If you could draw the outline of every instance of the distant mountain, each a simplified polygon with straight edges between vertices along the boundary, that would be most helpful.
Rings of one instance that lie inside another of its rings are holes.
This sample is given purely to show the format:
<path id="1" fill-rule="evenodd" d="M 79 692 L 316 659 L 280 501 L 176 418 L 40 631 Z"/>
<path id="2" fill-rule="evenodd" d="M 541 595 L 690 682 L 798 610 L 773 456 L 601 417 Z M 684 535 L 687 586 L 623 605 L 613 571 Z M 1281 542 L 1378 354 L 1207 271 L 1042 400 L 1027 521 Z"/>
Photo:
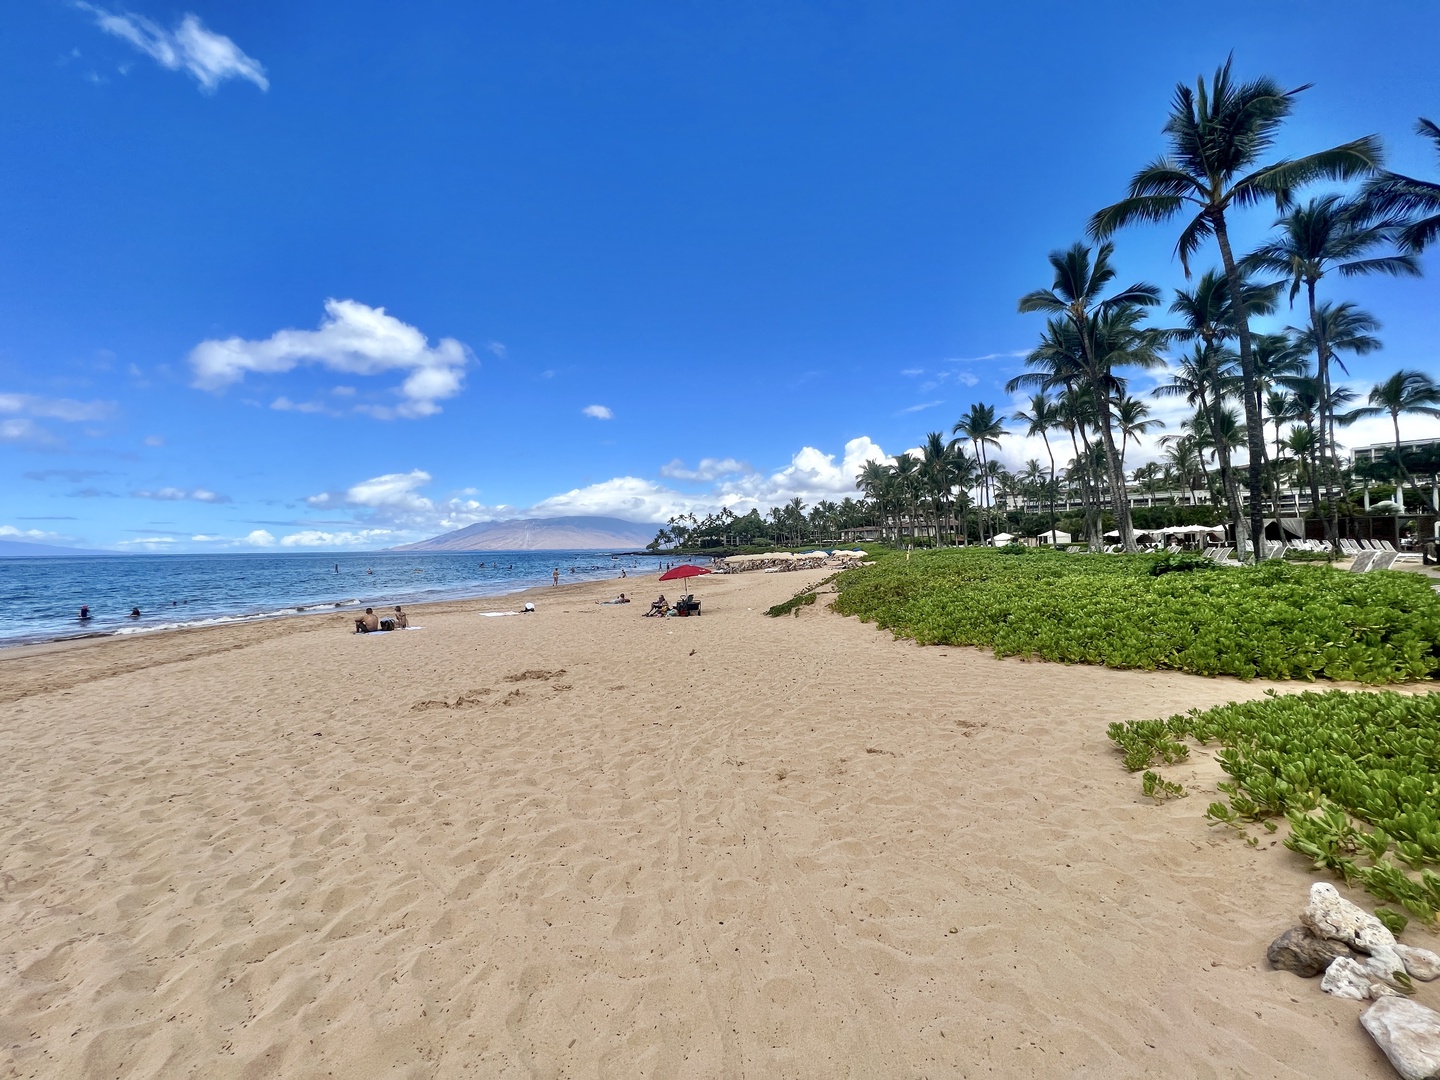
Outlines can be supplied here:
<path id="1" fill-rule="evenodd" d="M 641 548 L 653 539 L 658 527 L 615 518 L 583 516 L 545 519 L 515 519 L 504 521 L 479 523 L 426 540 L 392 549 L 399 551 L 435 552 L 459 551 L 584 550 L 624 550 Z"/>
<path id="2" fill-rule="evenodd" d="M 0 557 L 35 556 L 72 556 L 106 554 L 112 553 L 35 543 L 0 539 Z"/>

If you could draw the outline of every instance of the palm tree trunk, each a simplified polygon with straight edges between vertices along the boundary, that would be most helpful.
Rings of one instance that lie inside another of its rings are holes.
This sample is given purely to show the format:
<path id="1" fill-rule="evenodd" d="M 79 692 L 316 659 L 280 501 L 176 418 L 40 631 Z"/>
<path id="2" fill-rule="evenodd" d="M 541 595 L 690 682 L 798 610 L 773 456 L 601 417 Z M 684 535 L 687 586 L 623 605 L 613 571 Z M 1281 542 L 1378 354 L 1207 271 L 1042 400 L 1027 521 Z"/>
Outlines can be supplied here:
<path id="1" fill-rule="evenodd" d="M 1056 513 L 1055 509 L 1056 493 L 1056 469 L 1053 451 L 1048 440 L 1048 434 L 1042 430 L 1042 435 L 1050 462 L 1050 482 L 1048 490 L 1050 533 L 1051 546 L 1055 547 L 1055 529 Z"/>
<path id="2" fill-rule="evenodd" d="M 1075 449 L 1076 459 L 1082 466 L 1078 477 L 1087 533 L 1086 540 L 1090 551 L 1098 551 L 1103 545 L 1103 529 L 1100 517 L 1098 492 L 1096 492 L 1089 473 L 1090 445 L 1084 433 L 1083 424 L 1077 422 L 1071 430 L 1072 445 Z M 1079 442 L 1076 446 L 1077 430 Z"/>
<path id="3" fill-rule="evenodd" d="M 1111 415 L 1108 398 L 1095 386 L 1092 391 L 1098 413 L 1111 493 L 1112 511 L 1116 520 L 1124 550 L 1129 553 L 1139 551 L 1134 539 L 1133 523 L 1130 518 L 1130 506 L 1122 468 L 1114 441 Z"/>
<path id="4" fill-rule="evenodd" d="M 1229 289 L 1239 346 L 1248 453 L 1248 491 L 1250 499 L 1249 519 L 1253 556 L 1257 564 L 1261 561 L 1263 528 L 1262 479 L 1261 471 L 1264 452 L 1262 425 L 1256 410 L 1255 397 L 1257 380 L 1247 313 L 1244 309 L 1242 281 L 1230 246 L 1224 213 L 1218 207 L 1208 211 L 1220 251 Z"/>
<path id="5" fill-rule="evenodd" d="M 1319 456 L 1327 461 L 1325 477 L 1326 510 L 1322 515 L 1328 544 L 1336 555 L 1341 554 L 1338 543 L 1338 505 L 1333 486 L 1333 471 L 1339 456 L 1335 452 L 1334 420 L 1331 396 L 1328 345 L 1324 338 L 1323 328 L 1317 312 L 1315 282 L 1311 279 L 1307 284 L 1308 307 L 1317 348 L 1317 380 L 1320 384 L 1319 421 Z M 1325 454 L 1327 446 L 1331 452 Z M 1314 486 L 1318 487 L 1318 477 Z"/>

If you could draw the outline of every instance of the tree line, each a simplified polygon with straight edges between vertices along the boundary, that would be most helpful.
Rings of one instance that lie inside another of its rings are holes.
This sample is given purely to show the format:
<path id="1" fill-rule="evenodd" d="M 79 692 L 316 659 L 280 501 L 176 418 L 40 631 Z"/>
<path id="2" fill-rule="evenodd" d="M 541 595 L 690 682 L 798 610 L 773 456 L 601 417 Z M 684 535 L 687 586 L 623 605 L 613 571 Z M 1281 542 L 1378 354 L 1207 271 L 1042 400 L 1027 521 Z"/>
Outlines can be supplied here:
<path id="1" fill-rule="evenodd" d="M 1270 150 L 1307 85 L 1287 90 L 1268 76 L 1239 82 L 1228 58 L 1210 80 L 1176 86 L 1165 124 L 1163 153 L 1134 174 L 1123 197 L 1089 218 L 1086 239 L 1049 255 L 1050 284 L 1020 297 L 1017 310 L 1046 318 L 1037 343 L 1005 391 L 1029 394 L 1028 404 L 1007 417 L 983 402 L 972 405 L 949 432 L 929 432 L 917 453 L 900 454 L 892 464 L 867 461 L 855 481 L 864 498 L 806 508 L 799 498 L 768 512 L 673 518 L 651 546 L 707 546 L 762 542 L 800 543 L 878 522 L 900 540 L 900 520 L 923 525 L 936 544 L 988 539 L 1018 500 L 1047 502 L 1049 529 L 1056 527 L 1058 498 L 1081 505 L 1081 527 L 1091 544 L 1100 544 L 1106 510 L 1126 551 L 1137 550 L 1130 492 L 1188 490 L 1192 507 L 1199 489 L 1226 514 L 1238 541 L 1247 532 L 1258 560 L 1267 501 L 1277 516 L 1285 484 L 1303 485 L 1328 540 L 1338 549 L 1340 511 L 1353 477 L 1393 478 L 1397 503 L 1426 462 L 1402 449 L 1400 419 L 1407 414 L 1440 415 L 1440 385 L 1425 371 L 1404 369 L 1375 385 L 1364 402 L 1336 379 L 1350 359 L 1379 349 L 1379 320 L 1333 292 L 1336 282 L 1367 275 L 1419 276 L 1420 254 L 1440 236 L 1440 183 L 1386 171 L 1379 136 L 1371 135 L 1299 157 L 1271 159 Z M 1173 290 L 1168 305 L 1160 287 L 1143 281 L 1116 288 L 1113 235 L 1144 222 L 1173 225 L 1185 286 Z M 1161 439 L 1165 458 L 1127 474 L 1125 454 L 1135 440 L 1160 426 L 1146 401 L 1129 393 L 1128 371 L 1164 371 L 1154 395 L 1183 398 L 1194 414 Z M 1391 418 L 1395 445 L 1386 463 L 1353 470 L 1342 457 L 1337 431 L 1365 415 Z M 1043 439 L 1048 459 L 1011 474 L 990 456 L 1012 429 Z M 1269 204 L 1275 208 L 1272 234 L 1253 251 L 1236 253 L 1229 235 L 1234 218 Z M 1257 332 L 1251 321 L 1281 312 L 1283 303 L 1297 323 L 1275 333 Z M 1415 130 L 1440 153 L 1440 126 L 1421 117 Z M 1324 181 L 1347 186 L 1300 199 L 1303 189 Z M 1212 248 L 1219 265 L 1196 268 L 1199 255 Z"/>

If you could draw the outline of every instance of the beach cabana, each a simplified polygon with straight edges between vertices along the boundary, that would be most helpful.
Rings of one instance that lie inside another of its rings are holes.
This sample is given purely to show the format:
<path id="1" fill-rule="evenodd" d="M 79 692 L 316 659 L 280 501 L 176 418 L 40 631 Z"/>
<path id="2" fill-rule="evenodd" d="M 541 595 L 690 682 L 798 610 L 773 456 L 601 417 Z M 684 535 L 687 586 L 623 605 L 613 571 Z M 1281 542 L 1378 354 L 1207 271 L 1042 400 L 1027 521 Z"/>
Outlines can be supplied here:
<path id="1" fill-rule="evenodd" d="M 1056 529 L 1047 531 L 1037 534 L 1034 538 L 1039 544 L 1069 545 L 1073 542 L 1071 534 L 1065 531 Z"/>
<path id="2" fill-rule="evenodd" d="M 1000 533 L 991 538 L 991 542 L 992 546 L 1002 546 L 1011 542 L 1015 539 L 1013 534 L 1005 533 Z"/>

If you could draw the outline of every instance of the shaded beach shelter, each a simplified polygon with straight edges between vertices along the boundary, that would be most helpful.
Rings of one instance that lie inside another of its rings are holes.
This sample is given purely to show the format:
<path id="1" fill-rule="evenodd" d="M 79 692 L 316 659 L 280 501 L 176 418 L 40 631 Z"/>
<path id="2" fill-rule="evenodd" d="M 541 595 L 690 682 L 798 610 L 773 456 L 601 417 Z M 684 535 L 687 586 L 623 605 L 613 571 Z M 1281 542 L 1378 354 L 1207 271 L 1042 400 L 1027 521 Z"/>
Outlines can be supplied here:
<path id="1" fill-rule="evenodd" d="M 1010 542 L 1014 539 L 1013 534 L 1005 533 L 1000 533 L 991 538 L 991 542 L 993 546 L 1001 546 Z"/>
<path id="2" fill-rule="evenodd" d="M 1054 545 L 1067 545 L 1072 543 L 1072 537 L 1070 533 L 1063 530 L 1056 529 L 1046 531 L 1036 535 L 1035 539 L 1043 543 L 1048 543 L 1052 542 L 1052 536 Z"/>

